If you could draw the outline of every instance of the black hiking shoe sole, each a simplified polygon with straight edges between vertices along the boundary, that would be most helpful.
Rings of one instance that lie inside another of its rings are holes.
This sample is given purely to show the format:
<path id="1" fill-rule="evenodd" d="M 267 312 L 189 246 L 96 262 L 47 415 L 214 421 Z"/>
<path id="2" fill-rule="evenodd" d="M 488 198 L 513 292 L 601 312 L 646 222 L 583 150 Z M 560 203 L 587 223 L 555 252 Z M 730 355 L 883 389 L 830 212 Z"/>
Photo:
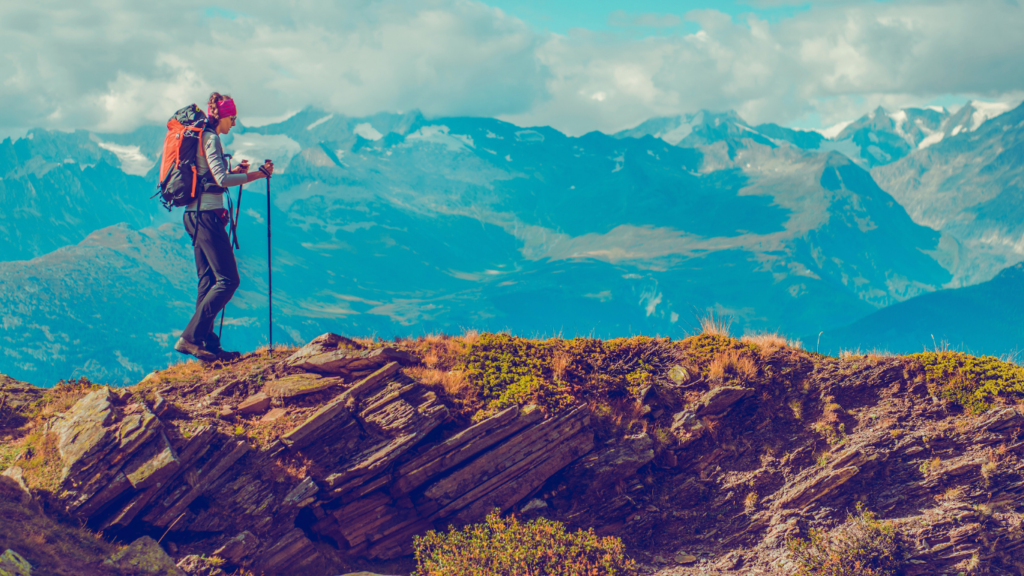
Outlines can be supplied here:
<path id="1" fill-rule="evenodd" d="M 180 353 L 193 356 L 202 361 L 207 362 L 218 361 L 218 355 L 214 354 L 199 346 L 188 341 L 183 338 L 179 338 L 174 347 L 175 350 Z"/>

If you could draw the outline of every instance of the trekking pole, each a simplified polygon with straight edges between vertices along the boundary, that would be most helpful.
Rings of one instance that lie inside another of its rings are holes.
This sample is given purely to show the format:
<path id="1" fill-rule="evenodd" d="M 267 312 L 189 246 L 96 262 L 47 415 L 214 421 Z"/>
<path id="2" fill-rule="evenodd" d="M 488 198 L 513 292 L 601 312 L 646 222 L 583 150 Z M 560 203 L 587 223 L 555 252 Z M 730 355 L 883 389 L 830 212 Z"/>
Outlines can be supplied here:
<path id="1" fill-rule="evenodd" d="M 267 205 L 267 243 L 268 265 L 268 310 L 269 332 L 269 351 L 272 357 L 273 349 L 273 327 L 272 304 L 272 268 L 271 245 L 271 211 L 270 182 L 271 174 L 261 166 L 260 170 L 266 177 Z M 264 163 L 270 163 L 269 159 Z"/>
<path id="2" fill-rule="evenodd" d="M 230 228 L 233 233 L 235 226 L 235 224 L 232 218 L 232 209 L 230 197 L 228 195 L 228 212 Z M 218 334 L 218 341 L 222 338 L 224 320 L 226 311 L 226 305 L 222 310 Z M 231 163 L 232 155 L 228 154 L 222 155 L 228 164 L 228 172 L 230 173 L 232 168 Z M 233 244 L 233 249 L 237 248 L 237 240 Z"/>

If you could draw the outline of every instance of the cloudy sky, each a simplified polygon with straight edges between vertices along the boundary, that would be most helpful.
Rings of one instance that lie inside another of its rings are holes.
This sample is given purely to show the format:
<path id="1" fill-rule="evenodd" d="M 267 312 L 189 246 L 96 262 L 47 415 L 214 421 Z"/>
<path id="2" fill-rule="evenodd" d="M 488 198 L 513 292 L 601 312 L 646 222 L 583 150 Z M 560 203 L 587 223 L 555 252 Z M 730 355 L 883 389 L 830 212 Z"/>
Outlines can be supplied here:
<path id="1" fill-rule="evenodd" d="M 268 122 L 309 106 L 354 116 L 418 108 L 427 116 L 460 115 L 494 116 L 523 125 L 549 125 L 571 134 L 625 129 L 653 116 L 733 108 L 749 121 L 815 128 L 854 118 L 879 105 L 891 108 L 935 104 L 956 108 L 968 99 L 1020 102 L 1024 95 L 1024 0 L 805 0 L 714 0 L 317 0 L 222 2 L 130 2 L 119 0 L 41 0 L 31 3 L 2 0 L 0 8 L 0 136 L 33 127 L 127 131 L 144 124 L 162 124 L 173 111 L 218 89 L 235 96 L 244 123 Z"/>

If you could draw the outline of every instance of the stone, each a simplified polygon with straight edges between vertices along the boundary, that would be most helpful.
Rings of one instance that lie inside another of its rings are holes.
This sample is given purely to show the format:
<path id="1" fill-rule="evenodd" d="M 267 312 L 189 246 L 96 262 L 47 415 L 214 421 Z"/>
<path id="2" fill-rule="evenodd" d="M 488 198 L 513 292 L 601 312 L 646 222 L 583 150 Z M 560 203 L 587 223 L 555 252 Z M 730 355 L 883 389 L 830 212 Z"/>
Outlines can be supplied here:
<path id="1" fill-rule="evenodd" d="M 214 555 L 223 558 L 229 562 L 236 565 L 242 564 L 245 559 L 253 555 L 259 547 L 260 541 L 255 535 L 248 531 L 244 531 L 230 539 L 219 548 L 214 551 Z"/>
<path id="2" fill-rule="evenodd" d="M 0 475 L 0 497 L 5 497 L 11 500 L 16 501 L 23 505 L 27 505 L 34 501 L 30 490 L 23 478 L 23 471 L 21 467 L 14 465 L 9 468 Z"/>
<path id="3" fill-rule="evenodd" d="M 123 471 L 127 479 L 135 489 L 145 489 L 156 484 L 162 483 L 178 470 L 179 464 L 178 458 L 165 435 L 161 432 L 157 436 L 155 440 L 125 465 Z"/>
<path id="4" fill-rule="evenodd" d="M 31 576 L 32 567 L 30 563 L 13 550 L 8 549 L 2 554 L 0 554 L 0 576 Z"/>
<path id="5" fill-rule="evenodd" d="M 417 359 L 409 353 L 389 347 L 385 347 L 368 350 L 348 339 L 334 334 L 326 334 L 315 339 L 288 358 L 281 364 L 288 369 L 297 369 L 329 375 L 345 375 L 365 370 L 378 368 L 392 362 L 398 362 L 405 365 L 417 364 Z"/>
<path id="6" fill-rule="evenodd" d="M 18 411 L 29 406 L 34 402 L 40 399 L 44 395 L 45 390 L 25 382 L 19 381 L 2 374 L 0 374 L 0 398 L 3 406 L 0 415 L 6 416 L 11 411 Z"/>
<path id="7" fill-rule="evenodd" d="M 686 410 L 674 414 L 670 430 L 674 433 L 680 432 L 692 429 L 697 423 L 697 418 L 695 412 Z"/>
<path id="8" fill-rule="evenodd" d="M 542 419 L 543 415 L 538 406 L 532 405 L 520 409 L 515 406 L 508 408 L 489 418 L 462 431 L 414 458 L 400 467 L 398 471 L 399 478 L 392 492 L 399 493 L 408 492 L 443 471 L 451 468 L 504 439 L 525 427 Z"/>
<path id="9" fill-rule="evenodd" d="M 689 373 L 683 366 L 675 365 L 669 370 L 668 377 L 677 385 L 682 385 L 689 381 L 690 377 Z"/>
<path id="10" fill-rule="evenodd" d="M 779 501 L 778 505 L 783 508 L 796 508 L 806 506 L 827 495 L 834 492 L 846 482 L 861 470 L 855 466 L 851 466 L 832 471 L 823 477 L 813 477 L 795 486 L 792 493 Z"/>
<path id="11" fill-rule="evenodd" d="M 590 453 L 576 464 L 572 472 L 585 486 L 583 499 L 599 498 L 599 492 L 618 483 L 621 479 L 631 477 L 642 467 L 654 459 L 653 441 L 645 432 L 612 441 Z"/>
<path id="12" fill-rule="evenodd" d="M 271 422 L 279 419 L 287 415 L 288 410 L 284 408 L 274 408 L 262 416 L 260 420 L 261 423 Z"/>
<path id="13" fill-rule="evenodd" d="M 271 546 L 264 553 L 260 563 L 264 571 L 273 573 L 289 571 L 306 566 L 320 559 L 320 554 L 312 543 L 300 528 L 295 528 L 283 535 Z"/>
<path id="14" fill-rule="evenodd" d="M 50 430 L 57 435 L 58 447 L 64 466 L 62 481 L 72 474 L 82 469 L 86 469 L 95 461 L 98 454 L 108 447 L 114 438 L 114 431 L 107 428 L 114 418 L 113 396 L 109 388 L 102 388 L 83 396 L 67 413 L 55 418 Z"/>
<path id="15" fill-rule="evenodd" d="M 309 499 L 319 492 L 319 488 L 312 477 L 307 477 L 301 482 L 286 495 L 282 501 L 282 506 L 294 506 L 301 507 L 309 503 Z"/>
<path id="16" fill-rule="evenodd" d="M 167 554 L 156 541 L 147 536 L 143 536 L 133 542 L 128 546 L 117 552 L 110 558 L 110 562 L 118 567 L 123 571 L 128 571 L 139 576 L 188 576 Z"/>
<path id="17" fill-rule="evenodd" d="M 726 554 L 713 565 L 720 570 L 733 570 L 738 568 L 742 563 L 742 558 L 738 552 L 733 551 Z"/>
<path id="18" fill-rule="evenodd" d="M 306 359 L 336 350 L 358 351 L 364 348 L 361 344 L 348 338 L 332 333 L 326 333 L 315 338 L 294 353 L 284 361 L 284 365 L 300 367 Z"/>
<path id="19" fill-rule="evenodd" d="M 543 509 L 548 507 L 547 503 L 540 499 L 535 498 L 522 507 L 520 510 L 522 513 L 526 513 L 535 510 Z"/>
<path id="20" fill-rule="evenodd" d="M 683 552 L 681 553 L 677 553 L 674 558 L 675 561 L 680 564 L 687 564 L 692 563 L 697 561 L 697 557 Z"/>
<path id="21" fill-rule="evenodd" d="M 354 402 L 362 395 L 399 371 L 399 365 L 393 362 L 368 376 L 320 408 L 298 427 L 284 435 L 281 439 L 284 444 L 295 449 L 301 448 L 313 441 L 321 430 L 337 426 L 336 419 L 342 419 L 349 416 L 349 401 Z"/>
<path id="22" fill-rule="evenodd" d="M 729 410 L 735 403 L 749 396 L 753 395 L 755 389 L 742 387 L 722 386 L 711 390 L 704 395 L 700 401 L 700 406 L 695 413 L 697 417 L 722 414 Z"/>
<path id="23" fill-rule="evenodd" d="M 268 382 L 264 387 L 262 392 L 273 398 L 281 398 L 286 399 L 322 391 L 345 382 L 343 378 L 326 378 L 317 374 L 297 374 Z"/>
<path id="24" fill-rule="evenodd" d="M 272 399 L 266 393 L 260 392 L 250 396 L 240 403 L 237 408 L 237 413 L 243 415 L 264 413 L 271 405 Z"/>

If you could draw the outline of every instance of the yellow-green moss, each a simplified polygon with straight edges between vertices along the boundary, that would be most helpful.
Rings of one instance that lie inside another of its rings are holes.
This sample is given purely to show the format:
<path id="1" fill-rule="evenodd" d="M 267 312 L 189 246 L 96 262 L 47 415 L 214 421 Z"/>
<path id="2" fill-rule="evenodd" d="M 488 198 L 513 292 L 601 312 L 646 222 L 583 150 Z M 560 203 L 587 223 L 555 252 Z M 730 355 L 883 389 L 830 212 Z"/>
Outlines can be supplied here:
<path id="1" fill-rule="evenodd" d="M 997 398 L 1014 401 L 1024 398 L 1024 368 L 989 356 L 973 356 L 958 352 L 927 352 L 910 355 L 925 367 L 928 387 L 932 394 L 956 403 L 973 413 L 979 413 L 989 409 Z"/>
<path id="2" fill-rule="evenodd" d="M 484 402 L 484 408 L 476 414 L 475 419 L 483 418 L 509 406 L 536 403 L 553 413 L 587 398 L 628 397 L 639 399 L 642 390 L 653 383 L 659 371 L 668 371 L 667 361 L 663 357 L 674 345 L 665 340 L 643 337 L 622 338 L 605 341 L 585 338 L 567 340 L 558 338 L 539 341 L 520 338 L 506 334 L 481 334 L 459 355 L 454 367 L 462 371 L 477 397 Z"/>

